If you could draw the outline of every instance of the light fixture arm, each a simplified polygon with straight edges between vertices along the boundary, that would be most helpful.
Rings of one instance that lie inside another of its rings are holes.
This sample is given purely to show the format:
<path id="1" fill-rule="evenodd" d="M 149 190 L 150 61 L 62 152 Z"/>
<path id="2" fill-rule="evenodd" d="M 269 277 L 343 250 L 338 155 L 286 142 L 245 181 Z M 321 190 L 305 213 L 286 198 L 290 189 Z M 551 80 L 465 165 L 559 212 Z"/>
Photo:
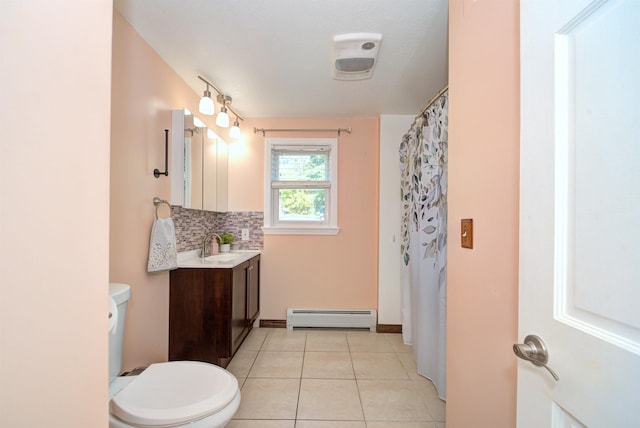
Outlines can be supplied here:
<path id="1" fill-rule="evenodd" d="M 212 83 L 207 80 L 199 75 L 197 77 L 209 86 L 211 86 L 218 94 L 217 98 L 219 103 L 220 103 L 224 106 L 236 116 L 240 120 L 244 121 L 244 118 L 237 113 L 230 105 L 231 101 L 231 97 L 225 94 Z"/>
<path id="2" fill-rule="evenodd" d="M 240 119 L 240 120 L 244 121 L 244 118 L 239 115 L 235 110 L 228 105 L 227 104 L 227 108 L 236 116 L 236 119 Z"/>
<path id="3" fill-rule="evenodd" d="M 219 95 L 222 95 L 222 92 L 212 83 L 205 79 L 199 75 L 197 77 L 204 82 L 207 86 L 211 86 Z"/>

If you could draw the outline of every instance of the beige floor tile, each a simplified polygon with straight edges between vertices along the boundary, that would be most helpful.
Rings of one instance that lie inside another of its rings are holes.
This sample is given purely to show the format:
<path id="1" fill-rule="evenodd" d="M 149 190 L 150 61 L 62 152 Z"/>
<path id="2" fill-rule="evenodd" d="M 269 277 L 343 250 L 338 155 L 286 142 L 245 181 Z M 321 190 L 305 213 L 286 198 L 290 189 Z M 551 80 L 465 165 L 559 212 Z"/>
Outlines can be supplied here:
<path id="1" fill-rule="evenodd" d="M 296 423 L 296 428 L 367 428 L 365 421 L 312 421 L 298 420 Z"/>
<path id="2" fill-rule="evenodd" d="M 430 413 L 435 421 L 443 422 L 445 421 L 446 403 L 438 397 L 429 397 L 426 402 Z"/>
<path id="3" fill-rule="evenodd" d="M 347 339 L 350 351 L 353 352 L 394 352 L 390 342 L 389 342 L 384 335 L 368 332 L 347 332 Z"/>
<path id="4" fill-rule="evenodd" d="M 407 372 L 408 376 L 412 379 L 419 379 L 424 378 L 418 374 L 416 365 L 414 357 L 412 353 L 397 353 L 398 357 L 403 366 Z"/>
<path id="5" fill-rule="evenodd" d="M 350 355 L 348 352 L 305 352 L 302 376 L 304 378 L 321 378 L 344 379 L 353 379 L 355 378 Z"/>
<path id="6" fill-rule="evenodd" d="M 408 380 L 409 378 L 405 369 L 401 363 L 396 353 L 358 353 L 352 352 L 351 357 L 356 377 L 356 379 L 385 379 Z"/>
<path id="7" fill-rule="evenodd" d="M 289 419 L 293 420 L 296 416 L 296 409 L 300 384 L 300 379 L 256 379 L 248 378 L 243 385 L 241 392 L 241 401 L 240 406 L 233 419 L 267 419 L 271 420 L 280 419 L 285 420 Z"/>
<path id="8" fill-rule="evenodd" d="M 428 379 L 422 376 L 420 376 L 413 381 L 417 388 L 419 388 L 419 393 L 427 400 L 434 398 L 438 398 L 437 390 L 432 382 Z"/>
<path id="9" fill-rule="evenodd" d="M 412 353 L 412 345 L 405 345 L 403 342 L 403 338 L 402 334 L 394 333 L 386 333 L 382 335 L 390 342 L 390 343 L 394 351 L 400 353 Z"/>
<path id="10" fill-rule="evenodd" d="M 363 420 L 363 413 L 355 380 L 315 379 L 302 379 L 301 382 L 298 408 L 297 419 L 302 420 L 333 420 L 352 421 Z"/>
<path id="11" fill-rule="evenodd" d="M 260 351 L 248 375 L 249 378 L 301 378 L 304 352 L 276 351 Z"/>
<path id="12" fill-rule="evenodd" d="M 239 349 L 234 356 L 228 365 L 226 369 L 237 377 L 246 377 L 248 374 L 259 352 L 254 350 L 249 350 Z"/>
<path id="13" fill-rule="evenodd" d="M 306 347 L 305 351 L 329 351 L 348 352 L 349 350 L 346 338 L 346 332 L 328 331 L 314 331 L 307 333 Z"/>
<path id="14" fill-rule="evenodd" d="M 271 329 L 253 328 L 247 337 L 241 345 L 240 350 L 260 350 L 265 340 Z"/>
<path id="15" fill-rule="evenodd" d="M 224 427 L 226 428 L 295 428 L 295 420 L 233 420 Z"/>
<path id="16" fill-rule="evenodd" d="M 288 331 L 285 329 L 275 329 L 268 334 L 262 346 L 261 350 L 280 351 L 304 351 L 307 333 L 303 331 Z"/>
<path id="17" fill-rule="evenodd" d="M 366 421 L 429 422 L 433 421 L 424 397 L 415 381 L 408 380 L 404 381 L 390 380 L 358 380 L 358 386 Z"/>
<path id="18" fill-rule="evenodd" d="M 440 428 L 436 422 L 394 422 L 387 421 L 383 422 L 367 422 L 367 428 Z"/>
<path id="19" fill-rule="evenodd" d="M 379 334 L 366 332 L 324 331 L 287 331 L 283 329 L 254 328 L 228 367 L 237 378 L 242 390 L 242 399 L 240 407 L 228 428 L 445 428 L 445 402 L 437 398 L 437 392 L 430 380 L 418 375 L 411 348 L 404 345 L 399 334 Z"/>
<path id="20" fill-rule="evenodd" d="M 236 375 L 236 378 L 238 382 L 238 387 L 241 389 L 244 384 L 245 380 L 246 382 L 246 377 L 237 377 Z"/>
<path id="21" fill-rule="evenodd" d="M 413 381 L 415 386 L 418 388 L 419 393 L 423 398 L 431 415 L 432 415 L 433 421 L 441 422 L 445 422 L 446 402 L 439 398 L 437 390 L 431 381 L 419 375 L 419 378 Z"/>

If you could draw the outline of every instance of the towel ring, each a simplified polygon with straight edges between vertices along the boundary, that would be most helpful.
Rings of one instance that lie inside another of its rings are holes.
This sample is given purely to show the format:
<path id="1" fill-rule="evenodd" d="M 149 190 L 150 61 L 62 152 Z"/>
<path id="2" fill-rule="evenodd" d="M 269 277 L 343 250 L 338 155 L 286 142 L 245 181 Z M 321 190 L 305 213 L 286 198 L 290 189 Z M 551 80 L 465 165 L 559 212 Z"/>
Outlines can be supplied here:
<path id="1" fill-rule="evenodd" d="M 158 208 L 160 204 L 167 204 L 167 205 L 171 210 L 171 206 L 168 201 L 160 199 L 161 198 L 155 197 L 154 196 L 153 203 L 155 206 L 156 207 L 155 214 L 156 219 L 158 219 L 159 218 L 158 213 Z"/>

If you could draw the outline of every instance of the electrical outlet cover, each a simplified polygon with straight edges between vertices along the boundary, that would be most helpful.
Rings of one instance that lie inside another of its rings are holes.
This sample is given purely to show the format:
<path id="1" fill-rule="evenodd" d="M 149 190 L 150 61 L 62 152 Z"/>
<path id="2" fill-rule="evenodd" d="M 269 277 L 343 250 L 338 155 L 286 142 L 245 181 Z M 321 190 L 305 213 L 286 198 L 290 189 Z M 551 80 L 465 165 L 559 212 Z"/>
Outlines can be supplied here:
<path id="1" fill-rule="evenodd" d="M 473 249 L 473 219 L 461 219 L 461 247 L 466 248 Z"/>

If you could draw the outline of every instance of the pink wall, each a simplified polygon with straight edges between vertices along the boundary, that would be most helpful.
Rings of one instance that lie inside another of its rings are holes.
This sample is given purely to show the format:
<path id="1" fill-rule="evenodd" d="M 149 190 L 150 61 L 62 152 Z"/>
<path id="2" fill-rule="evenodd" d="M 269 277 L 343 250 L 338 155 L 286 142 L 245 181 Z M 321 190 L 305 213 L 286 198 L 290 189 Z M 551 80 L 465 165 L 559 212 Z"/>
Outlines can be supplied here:
<path id="1" fill-rule="evenodd" d="M 339 205 L 338 222 L 341 229 L 337 236 L 283 235 L 265 235 L 262 270 L 261 318 L 285 320 L 287 307 L 359 309 L 373 309 L 377 307 L 378 185 L 379 127 L 377 118 L 310 119 L 291 118 L 287 119 L 256 119 L 244 121 L 242 128 L 245 140 L 229 145 L 229 209 L 239 211 L 264 211 L 264 136 L 251 132 L 252 128 L 353 128 L 353 134 L 343 133 L 339 138 Z M 286 133 L 268 133 L 267 137 L 332 137 L 336 134 Z"/>
<path id="2" fill-rule="evenodd" d="M 164 169 L 164 129 L 171 129 L 171 110 L 186 107 L 195 112 L 199 97 L 159 56 L 118 13 L 114 12 L 113 27 L 112 116 L 111 141 L 110 281 L 129 283 L 132 287 L 132 297 L 129 303 L 125 339 L 123 368 L 128 369 L 167 359 L 169 273 L 147 274 L 146 269 L 150 234 L 155 208 L 152 202 L 154 195 L 167 200 L 170 196 L 170 177 L 155 178 L 152 173 L 155 168 Z M 213 120 L 200 116 L 205 122 Z"/>
<path id="3" fill-rule="evenodd" d="M 485 427 L 515 427 L 516 393 L 516 360 L 511 348 L 517 339 L 519 130 L 519 9 L 517 0 L 453 0 L 449 2 L 450 82 L 449 143 L 449 204 L 447 370 L 447 400 L 446 419 L 448 428 Z M 461 249 L 460 244 L 460 222 L 461 218 L 474 218 L 474 249 Z"/>
<path id="4" fill-rule="evenodd" d="M 0 50 L 3 62 L 0 83 L 0 128 L 2 132 L 0 164 L 0 427 L 15 428 L 50 427 L 107 428 L 108 382 L 107 313 L 108 267 L 109 151 L 111 31 L 112 1 L 70 0 L 63 5 L 47 0 L 4 1 L 0 5 Z"/>

